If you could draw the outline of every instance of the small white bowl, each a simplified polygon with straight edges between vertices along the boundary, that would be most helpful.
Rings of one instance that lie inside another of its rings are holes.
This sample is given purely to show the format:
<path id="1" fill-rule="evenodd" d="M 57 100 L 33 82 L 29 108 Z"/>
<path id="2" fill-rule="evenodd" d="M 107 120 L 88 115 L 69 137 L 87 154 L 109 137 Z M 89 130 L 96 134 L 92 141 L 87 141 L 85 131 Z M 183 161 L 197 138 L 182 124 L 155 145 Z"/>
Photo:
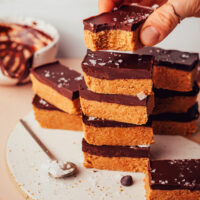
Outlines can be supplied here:
<path id="1" fill-rule="evenodd" d="M 0 18 L 0 23 L 12 23 L 16 24 L 27 25 L 32 27 L 38 30 L 40 30 L 53 38 L 53 41 L 49 44 L 43 48 L 35 52 L 33 56 L 33 61 L 32 68 L 54 61 L 56 57 L 58 50 L 59 34 L 55 27 L 50 24 L 47 23 L 42 20 L 29 17 L 3 17 L 5 18 Z M 18 79 L 10 78 L 4 75 L 0 69 L 0 85 L 15 85 L 18 83 Z M 27 79 L 22 82 L 25 82 L 29 80 L 29 78 L 28 77 Z"/>

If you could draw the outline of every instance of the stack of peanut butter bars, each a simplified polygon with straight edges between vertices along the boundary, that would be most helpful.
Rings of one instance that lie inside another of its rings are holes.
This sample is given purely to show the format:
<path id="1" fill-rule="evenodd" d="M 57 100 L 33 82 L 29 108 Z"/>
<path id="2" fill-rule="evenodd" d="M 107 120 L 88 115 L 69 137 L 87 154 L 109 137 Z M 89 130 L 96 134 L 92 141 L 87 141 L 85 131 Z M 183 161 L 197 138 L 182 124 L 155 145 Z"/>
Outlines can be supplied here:
<path id="1" fill-rule="evenodd" d="M 41 127 L 45 128 L 56 129 L 61 129 L 74 130 L 78 131 L 82 130 L 82 125 L 80 104 L 79 93 L 79 87 L 83 77 L 81 74 L 67 67 L 57 61 L 55 62 L 46 64 L 33 69 L 31 72 L 31 78 L 33 86 L 33 91 L 35 92 L 35 96 L 32 103 L 35 116 Z"/>
<path id="2" fill-rule="evenodd" d="M 155 134 L 168 135 L 190 135 L 197 131 L 197 120 L 199 116 L 197 98 L 198 93 L 199 89 L 197 82 L 197 69 L 199 58 L 198 53 L 194 53 L 186 52 L 175 50 L 167 50 L 159 48 L 153 47 L 146 47 L 137 51 L 136 52 L 142 55 L 154 55 L 154 64 L 153 77 L 155 100 L 155 107 L 151 118 L 154 131 Z"/>
<path id="3" fill-rule="evenodd" d="M 32 70 L 31 76 L 33 84 L 33 89 L 36 94 L 33 101 L 33 106 L 36 118 L 42 127 L 77 130 L 84 130 L 84 137 L 82 141 L 82 149 L 84 156 L 84 167 L 89 168 L 123 171 L 138 172 L 145 172 L 145 182 L 146 196 L 148 200 L 193 200 L 200 199 L 200 159 L 164 160 L 150 160 L 150 147 L 154 140 L 154 134 L 171 135 L 186 135 L 194 133 L 197 129 L 196 122 L 199 116 L 197 100 L 199 89 L 196 81 L 197 67 L 199 60 L 198 54 L 173 50 L 168 50 L 152 47 L 147 47 L 140 49 L 142 45 L 139 39 L 140 28 L 153 10 L 149 8 L 136 5 L 129 6 L 125 5 L 110 12 L 101 14 L 84 20 L 85 43 L 88 49 L 82 63 L 83 76 L 57 62 L 47 64 Z"/>
<path id="4" fill-rule="evenodd" d="M 150 146 L 153 142 L 153 133 L 152 124 L 149 120 L 149 117 L 152 113 L 154 106 L 153 83 L 152 77 L 153 75 L 153 56 L 149 55 L 140 55 L 132 53 L 128 53 L 127 50 L 135 50 L 142 45 L 138 39 L 138 32 L 142 24 L 152 11 L 148 8 L 135 6 L 123 6 L 120 9 L 84 20 L 85 36 L 85 42 L 88 49 L 85 57 L 82 63 L 82 68 L 84 76 L 84 82 L 80 89 L 80 99 L 82 111 L 84 138 L 82 144 L 82 150 L 84 154 L 84 167 L 101 169 L 139 172 L 147 172 L 150 153 Z M 117 52 L 113 50 L 119 50 L 123 52 Z M 108 51 L 98 51 L 106 49 Z"/>

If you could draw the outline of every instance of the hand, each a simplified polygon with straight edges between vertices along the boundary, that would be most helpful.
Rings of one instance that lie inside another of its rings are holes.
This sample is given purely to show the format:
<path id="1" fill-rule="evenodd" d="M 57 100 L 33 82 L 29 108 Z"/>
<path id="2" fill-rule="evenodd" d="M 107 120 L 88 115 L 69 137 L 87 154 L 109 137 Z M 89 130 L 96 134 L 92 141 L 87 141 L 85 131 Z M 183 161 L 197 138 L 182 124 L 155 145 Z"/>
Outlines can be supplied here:
<path id="1" fill-rule="evenodd" d="M 114 7 L 118 7 L 123 4 L 126 3 L 138 3 L 142 5 L 149 6 L 151 6 L 157 3 L 160 7 L 153 12 L 149 17 L 144 24 L 141 29 L 140 38 L 142 42 L 145 46 L 152 46 L 162 41 L 177 25 L 180 21 L 181 20 L 187 17 L 200 17 L 200 0 L 145 0 L 99 0 L 99 12 L 106 12 L 111 11 Z"/>

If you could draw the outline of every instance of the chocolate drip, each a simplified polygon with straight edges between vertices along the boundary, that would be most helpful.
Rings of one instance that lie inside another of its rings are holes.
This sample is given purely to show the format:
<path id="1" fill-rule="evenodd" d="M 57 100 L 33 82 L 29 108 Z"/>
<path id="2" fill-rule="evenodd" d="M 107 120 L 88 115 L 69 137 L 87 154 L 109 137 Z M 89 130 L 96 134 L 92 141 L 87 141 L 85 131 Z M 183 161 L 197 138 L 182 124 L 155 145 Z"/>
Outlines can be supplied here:
<path id="1" fill-rule="evenodd" d="M 90 154 L 99 156 L 108 157 L 124 157 L 143 158 L 149 158 L 150 154 L 150 148 L 148 147 L 141 147 L 133 146 L 135 147 L 125 146 L 109 146 L 105 145 L 101 146 L 97 146 L 89 144 L 83 138 L 82 143 L 82 151 Z"/>
<path id="2" fill-rule="evenodd" d="M 36 51 L 46 46 L 53 41 L 53 38 L 45 33 L 30 26 L 17 24 L 6 24 L 2 23 L 0 26 L 0 58 L 2 61 L 1 66 L 1 70 L 4 75 L 12 78 L 19 79 L 18 84 L 22 83 L 28 77 L 33 61 L 33 56 Z"/>
<path id="3" fill-rule="evenodd" d="M 19 24 L 13 24 L 9 23 L 7 24 L 0 24 L 0 35 L 3 39 L 1 40 L 0 38 L 0 41 L 8 41 L 20 43 L 24 45 L 26 45 L 33 49 L 34 49 L 34 51 L 38 50 L 38 47 L 36 47 L 36 43 L 38 42 L 41 44 L 43 43 L 41 42 L 45 39 L 46 42 L 42 44 L 40 48 L 46 46 L 51 42 L 53 41 L 53 38 L 49 35 L 38 29 L 34 28 L 34 24 L 31 26 Z"/>
<path id="4" fill-rule="evenodd" d="M 2 63 L 1 66 L 2 73 L 7 76 L 11 78 L 17 78 L 19 81 L 20 82 L 24 80 L 28 76 L 31 66 L 32 68 L 32 63 L 34 50 L 30 47 L 29 46 L 14 42 L 8 41 L 4 41 L 6 42 L 0 42 L 0 58 Z"/>
<path id="5" fill-rule="evenodd" d="M 17 34 L 18 37 L 23 39 L 23 41 L 26 45 L 31 46 L 32 46 L 33 49 L 34 47 L 34 40 L 32 40 L 26 36 L 28 34 L 33 36 L 31 37 L 38 39 L 38 41 L 41 37 L 41 36 L 47 39 L 48 41 L 48 43 L 43 43 L 44 46 L 47 46 L 49 42 L 53 41 L 53 38 L 49 35 L 40 30 L 37 29 L 27 25 L 23 25 L 17 24 L 17 26 L 22 27 L 21 31 Z"/>
<path id="6" fill-rule="evenodd" d="M 4 25 L 0 25 L 0 34 L 5 34 L 9 39 L 9 32 L 13 29 L 11 27 Z"/>
<path id="7" fill-rule="evenodd" d="M 12 28 L 8 26 L 4 25 L 0 25 L 0 33 L 6 33 L 10 31 L 11 29 L 12 31 Z"/>
<path id="8" fill-rule="evenodd" d="M 200 61 L 199 59 L 197 66 L 197 81 L 199 84 L 200 80 Z"/>

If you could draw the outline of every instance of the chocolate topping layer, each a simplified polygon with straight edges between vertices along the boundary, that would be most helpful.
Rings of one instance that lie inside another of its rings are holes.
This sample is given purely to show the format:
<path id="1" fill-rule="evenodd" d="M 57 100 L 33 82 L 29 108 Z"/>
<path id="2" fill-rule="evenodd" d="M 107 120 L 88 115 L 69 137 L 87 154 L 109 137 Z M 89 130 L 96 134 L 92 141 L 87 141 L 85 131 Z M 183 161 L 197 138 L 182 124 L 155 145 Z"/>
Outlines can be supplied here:
<path id="1" fill-rule="evenodd" d="M 32 104 L 39 109 L 48 110 L 53 110 L 62 112 L 64 112 L 53 105 L 49 103 L 45 100 L 41 98 L 37 95 L 35 95 L 33 99 Z"/>
<path id="2" fill-rule="evenodd" d="M 196 190 L 200 190 L 200 159 L 193 159 L 189 160 L 160 160 L 150 161 L 149 173 L 151 190 L 152 189 L 165 190 L 178 190 L 185 189 L 193 191 Z"/>
<path id="3" fill-rule="evenodd" d="M 153 96 L 147 96 L 147 98 L 140 100 L 137 96 L 125 95 L 107 94 L 103 94 L 95 93 L 88 89 L 84 82 L 81 86 L 80 89 L 80 96 L 85 99 L 90 100 L 101 102 L 113 103 L 118 104 L 132 106 L 148 106 L 148 101 L 152 100 Z"/>
<path id="4" fill-rule="evenodd" d="M 136 51 L 137 54 L 146 55 L 153 55 L 154 57 L 154 64 L 158 66 L 165 66 L 171 68 L 175 68 L 181 70 L 187 71 L 191 71 L 197 66 L 199 58 L 199 54 L 198 53 L 194 53 L 186 52 L 175 50 L 167 50 L 159 48 L 153 47 L 145 47 Z"/>
<path id="5" fill-rule="evenodd" d="M 113 80 L 116 79 L 150 79 L 152 78 L 152 74 L 153 56 L 149 55 L 140 55 L 129 53 L 121 53 L 105 51 L 98 51 L 94 52 L 90 50 L 87 50 L 87 53 L 82 63 L 82 68 L 85 73 L 90 76 L 101 79 Z"/>
<path id="6" fill-rule="evenodd" d="M 125 146 L 109 146 L 105 145 L 101 146 L 97 146 L 89 144 L 83 138 L 82 145 L 82 151 L 93 155 L 107 157 L 124 157 L 143 158 L 149 158 L 150 154 L 150 148 L 148 147 L 141 147 L 133 146 L 135 147 Z"/>
<path id="7" fill-rule="evenodd" d="M 199 115 L 198 108 L 198 103 L 195 104 L 195 105 L 190 108 L 189 109 L 187 113 L 164 113 L 156 115 L 150 115 L 149 118 L 150 121 L 167 121 L 184 122 L 188 122 L 198 119 Z"/>
<path id="8" fill-rule="evenodd" d="M 71 100 L 73 100 L 79 97 L 79 88 L 83 78 L 81 74 L 73 70 L 72 70 L 65 66 L 61 64 L 57 61 L 57 62 L 50 63 L 39 67 L 34 69 L 31 71 L 35 78 L 54 89 L 61 94 Z"/>
<path id="9" fill-rule="evenodd" d="M 185 96 L 189 97 L 187 96 L 192 96 L 192 97 L 197 95 L 199 92 L 199 87 L 197 83 L 198 82 L 195 82 L 193 88 L 193 90 L 188 92 L 173 91 L 169 90 L 161 89 L 153 88 L 154 93 L 155 97 L 164 98 L 173 97 L 180 96 L 185 97 Z"/>
<path id="10" fill-rule="evenodd" d="M 83 123 L 89 126 L 98 127 L 96 128 L 100 127 L 98 128 L 107 127 L 118 127 L 122 128 L 137 127 L 141 126 L 150 127 L 151 125 L 151 124 L 149 121 L 147 124 L 143 125 L 137 125 L 128 123 L 124 123 L 115 121 L 107 120 L 99 119 L 101 118 L 89 117 L 87 116 L 82 113 L 82 117 Z"/>
<path id="11" fill-rule="evenodd" d="M 114 9 L 113 11 L 105 13 L 95 16 L 83 20 L 84 28 L 85 29 L 95 33 L 106 30 L 115 30 L 117 29 L 129 31 L 133 31 L 137 29 L 141 24 L 145 22 L 145 21 L 148 17 L 153 11 L 153 9 L 152 8 L 134 5 L 132 6 L 124 5 L 118 9 Z"/>

